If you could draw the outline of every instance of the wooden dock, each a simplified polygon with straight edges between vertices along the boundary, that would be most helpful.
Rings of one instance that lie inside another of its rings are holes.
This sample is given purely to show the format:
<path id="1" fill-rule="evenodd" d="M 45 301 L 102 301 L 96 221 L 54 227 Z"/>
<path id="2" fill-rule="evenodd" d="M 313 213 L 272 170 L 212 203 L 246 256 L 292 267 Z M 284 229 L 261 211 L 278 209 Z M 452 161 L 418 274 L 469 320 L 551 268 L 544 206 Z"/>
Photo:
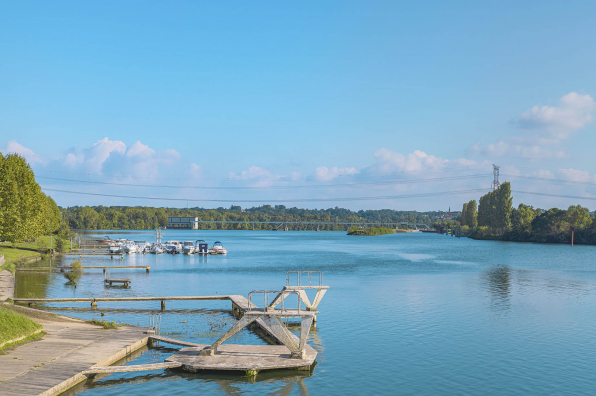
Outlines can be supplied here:
<path id="1" fill-rule="evenodd" d="M 145 269 L 147 273 L 150 272 L 150 266 L 82 266 L 83 269 L 102 269 L 105 271 L 106 269 L 110 270 L 111 269 Z M 31 267 L 27 268 L 16 268 L 17 271 L 30 271 L 51 270 L 58 270 L 62 272 L 65 270 L 69 269 L 69 267 Z"/>
<path id="2" fill-rule="evenodd" d="M 288 349 L 285 345 L 240 345 L 230 344 L 219 346 L 217 353 L 213 356 L 203 356 L 199 353 L 210 345 L 200 345 L 183 349 L 166 359 L 166 362 L 180 364 L 184 370 L 198 372 L 205 370 L 238 371 L 252 372 L 256 373 L 263 370 L 281 369 L 310 370 L 318 352 L 306 344 L 306 356 L 301 359 L 292 359 Z"/>
<path id="3" fill-rule="evenodd" d="M 161 370 L 171 368 L 177 368 L 182 366 L 182 363 L 174 362 L 163 362 L 165 363 L 160 363 L 140 365 L 118 366 L 94 367 L 91 368 L 82 372 L 83 375 L 102 374 L 118 373 L 127 372 L 144 371 Z"/>

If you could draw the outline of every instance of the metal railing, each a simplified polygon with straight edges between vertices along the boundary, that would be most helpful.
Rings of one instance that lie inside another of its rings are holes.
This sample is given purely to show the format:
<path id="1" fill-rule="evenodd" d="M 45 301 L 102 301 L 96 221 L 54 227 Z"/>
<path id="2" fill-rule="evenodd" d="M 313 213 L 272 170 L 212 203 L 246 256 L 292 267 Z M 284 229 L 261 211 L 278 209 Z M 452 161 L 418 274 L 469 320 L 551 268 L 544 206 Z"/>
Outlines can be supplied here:
<path id="1" fill-rule="evenodd" d="M 285 295 L 290 294 L 295 294 L 298 298 L 298 306 L 297 310 L 299 314 L 301 310 L 299 293 L 295 291 L 282 291 L 260 290 L 252 290 L 248 295 L 248 308 L 247 312 L 250 313 L 254 309 L 259 309 L 255 306 L 253 309 L 252 298 L 252 294 L 263 294 L 264 308 L 264 312 L 268 311 L 273 311 L 274 309 L 268 307 L 270 306 L 269 299 L 269 294 L 275 294 L 274 300 L 278 296 L 282 295 L 281 302 L 281 308 L 280 312 L 284 312 L 286 311 L 284 303 L 285 299 Z"/>
<path id="2" fill-rule="evenodd" d="M 159 335 L 161 330 L 161 314 L 151 314 L 149 320 L 149 329 L 154 331 L 154 335 Z"/>
<path id="3" fill-rule="evenodd" d="M 291 274 L 296 274 L 297 282 L 297 286 L 313 286 L 312 282 L 313 274 L 318 274 L 319 281 L 317 286 L 323 286 L 323 276 L 322 272 L 318 271 L 286 271 L 286 286 L 290 286 L 290 278 Z M 306 280 L 307 284 L 303 285 L 302 282 L 302 274 L 306 274 L 307 279 Z"/>

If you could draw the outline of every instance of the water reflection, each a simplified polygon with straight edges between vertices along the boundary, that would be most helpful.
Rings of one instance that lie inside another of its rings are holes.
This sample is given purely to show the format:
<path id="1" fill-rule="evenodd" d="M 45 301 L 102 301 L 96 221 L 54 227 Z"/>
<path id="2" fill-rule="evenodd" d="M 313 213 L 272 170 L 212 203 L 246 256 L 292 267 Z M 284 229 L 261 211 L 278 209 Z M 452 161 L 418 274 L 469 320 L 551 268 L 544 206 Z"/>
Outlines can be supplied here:
<path id="1" fill-rule="evenodd" d="M 505 312 L 510 309 L 511 283 L 512 270 L 509 266 L 503 265 L 499 265 L 489 269 L 482 273 L 482 279 L 485 286 L 490 294 L 491 300 L 491 308 L 500 312 Z"/>

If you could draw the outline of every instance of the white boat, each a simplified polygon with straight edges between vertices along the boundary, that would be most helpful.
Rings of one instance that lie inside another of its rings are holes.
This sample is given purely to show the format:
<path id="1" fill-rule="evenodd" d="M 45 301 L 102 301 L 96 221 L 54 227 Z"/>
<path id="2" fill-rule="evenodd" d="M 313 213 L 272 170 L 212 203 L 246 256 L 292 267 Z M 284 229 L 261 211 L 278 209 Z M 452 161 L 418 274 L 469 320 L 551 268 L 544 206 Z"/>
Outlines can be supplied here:
<path id="1" fill-rule="evenodd" d="M 109 253 L 113 254 L 120 253 L 121 253 L 121 246 L 117 245 L 112 245 L 114 246 L 109 246 Z"/>
<path id="2" fill-rule="evenodd" d="M 184 254 L 193 254 L 195 250 L 195 247 L 193 242 L 191 241 L 185 241 L 182 249 Z"/>
<path id="3" fill-rule="evenodd" d="M 217 254 L 227 254 L 227 250 L 223 247 L 222 243 L 218 241 L 217 241 L 213 243 L 212 251 L 213 251 Z"/>
<path id="4" fill-rule="evenodd" d="M 137 252 L 140 253 L 145 253 L 150 251 L 151 249 L 151 244 L 147 242 L 143 241 L 135 241 L 135 243 L 137 247 Z"/>
<path id="5" fill-rule="evenodd" d="M 164 252 L 161 245 L 159 244 L 154 244 L 150 251 L 150 253 L 155 254 L 162 254 Z"/>
<path id="6" fill-rule="evenodd" d="M 136 253 L 138 252 L 138 248 L 136 244 L 132 243 L 128 243 L 122 247 L 123 252 L 129 254 Z"/>

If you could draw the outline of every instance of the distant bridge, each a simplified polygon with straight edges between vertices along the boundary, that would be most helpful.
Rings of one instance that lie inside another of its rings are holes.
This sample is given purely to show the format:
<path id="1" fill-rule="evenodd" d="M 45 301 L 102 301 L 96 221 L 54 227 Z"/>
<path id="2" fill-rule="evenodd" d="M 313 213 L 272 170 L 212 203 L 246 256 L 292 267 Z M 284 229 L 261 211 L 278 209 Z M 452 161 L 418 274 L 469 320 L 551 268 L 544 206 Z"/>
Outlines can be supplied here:
<path id="1" fill-rule="evenodd" d="M 195 223 L 200 223 L 243 224 L 272 224 L 277 225 L 276 229 L 282 229 L 287 230 L 289 225 L 301 225 L 317 227 L 317 231 L 320 225 L 340 225 L 353 226 L 353 225 L 366 227 L 383 226 L 395 227 L 400 226 L 429 229 L 428 225 L 423 223 L 397 222 L 331 222 L 309 221 L 239 221 L 217 220 L 205 220 L 201 221 L 195 221 Z"/>

